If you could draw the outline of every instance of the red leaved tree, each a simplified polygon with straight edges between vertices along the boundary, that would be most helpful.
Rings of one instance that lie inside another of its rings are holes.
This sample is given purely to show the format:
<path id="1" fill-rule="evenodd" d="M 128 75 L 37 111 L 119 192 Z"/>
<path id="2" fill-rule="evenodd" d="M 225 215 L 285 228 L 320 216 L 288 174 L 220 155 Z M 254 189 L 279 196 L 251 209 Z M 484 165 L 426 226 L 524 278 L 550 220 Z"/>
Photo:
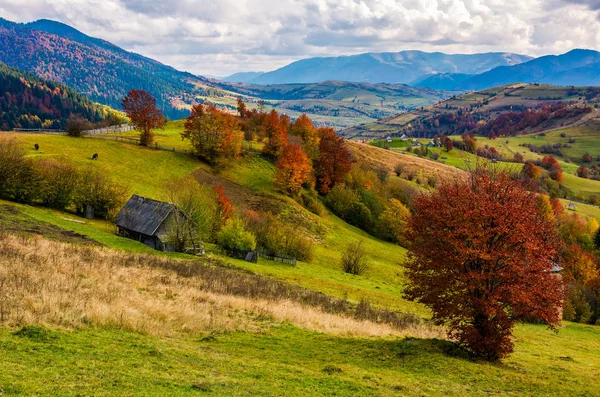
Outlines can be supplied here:
<path id="1" fill-rule="evenodd" d="M 217 195 L 217 201 L 219 208 L 218 213 L 222 226 L 229 220 L 233 218 L 234 207 L 232 203 L 226 194 L 224 189 L 222 185 L 218 185 L 214 187 L 214 189 Z"/>
<path id="2" fill-rule="evenodd" d="M 312 175 L 312 169 L 308 157 L 300 145 L 292 144 L 285 147 L 282 154 L 276 163 L 276 171 L 275 178 L 285 192 L 293 195 L 299 192 L 302 185 L 310 179 Z"/>
<path id="3" fill-rule="evenodd" d="M 325 194 L 329 193 L 336 183 L 343 181 L 346 175 L 350 170 L 352 166 L 352 156 L 343 139 L 336 135 L 335 131 L 331 128 L 320 128 L 319 131 L 321 137 L 319 145 L 319 157 L 315 162 L 315 172 L 317 180 L 318 189 L 320 193 Z"/>
<path id="4" fill-rule="evenodd" d="M 410 260 L 406 265 L 409 282 L 406 293 L 409 298 L 422 302 L 432 310 L 435 323 L 448 326 L 450 336 L 479 357 L 492 361 L 506 356 L 514 350 L 510 337 L 515 322 L 530 318 L 539 319 L 552 327 L 560 321 L 560 309 L 563 296 L 562 281 L 550 273 L 553 259 L 558 255 L 561 244 L 553 223 L 539 211 L 536 195 L 525 190 L 506 173 L 491 174 L 485 170 L 477 169 L 468 180 L 444 185 L 429 195 L 424 195 L 414 203 L 416 212 L 409 221 L 406 236 L 411 244 Z"/>
<path id="5" fill-rule="evenodd" d="M 160 129 L 164 127 L 165 119 L 161 111 L 156 106 L 156 100 L 151 94 L 143 90 L 132 89 L 122 100 L 122 108 L 131 122 L 140 133 L 140 144 L 144 146 L 148 146 L 153 143 L 154 138 L 153 129 Z"/>
<path id="6" fill-rule="evenodd" d="M 286 117 L 280 116 L 274 109 L 264 117 L 263 125 L 268 140 L 263 149 L 265 154 L 274 158 L 278 158 L 282 154 L 283 150 L 288 143 L 288 138 L 287 136 L 288 132 L 287 128 L 290 120 Z"/>

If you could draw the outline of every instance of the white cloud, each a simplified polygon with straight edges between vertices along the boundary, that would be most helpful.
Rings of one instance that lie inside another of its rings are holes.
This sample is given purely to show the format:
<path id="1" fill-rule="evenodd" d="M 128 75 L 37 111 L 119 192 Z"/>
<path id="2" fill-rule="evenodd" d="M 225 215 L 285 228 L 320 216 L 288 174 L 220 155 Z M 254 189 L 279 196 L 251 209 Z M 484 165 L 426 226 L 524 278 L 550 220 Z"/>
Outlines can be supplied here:
<path id="1" fill-rule="evenodd" d="M 159 60 L 181 69 L 200 74 L 225 75 L 238 71 L 271 70 L 298 59 L 313 56 L 343 55 L 371 51 L 398 51 L 406 49 L 418 49 L 426 51 L 461 52 L 505 51 L 537 55 L 563 52 L 573 48 L 600 48 L 599 0 L 531 0 L 527 1 L 477 0 L 226 0 L 203 1 L 183 0 L 158 1 L 133 0 L 0 0 L 0 16 L 22 22 L 43 18 L 60 20 L 90 35 L 103 38 L 125 48 Z"/>

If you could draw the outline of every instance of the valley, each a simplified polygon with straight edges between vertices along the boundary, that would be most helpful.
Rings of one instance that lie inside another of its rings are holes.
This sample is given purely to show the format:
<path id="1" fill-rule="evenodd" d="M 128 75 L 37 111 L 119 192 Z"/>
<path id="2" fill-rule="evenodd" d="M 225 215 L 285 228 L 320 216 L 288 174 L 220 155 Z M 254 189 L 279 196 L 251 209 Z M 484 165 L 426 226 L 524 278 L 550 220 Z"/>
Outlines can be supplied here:
<path id="1" fill-rule="evenodd" d="M 441 4 L 382 2 L 272 4 L 267 1 L 204 4 L 184 2 L 156 3 L 109 1 L 95 4 L 48 1 L 43 7 L 26 2 L 22 8 L 3 4 L 0 30 L 0 396 L 161 395 L 270 396 L 597 396 L 600 379 L 600 162 L 600 51 L 572 48 L 572 43 L 589 44 L 595 28 L 559 30 L 562 24 L 545 15 L 562 11 L 561 20 L 584 15 L 598 19 L 586 4 L 553 5 L 550 11 L 526 4 L 533 19 L 522 18 L 522 5 L 507 14 L 491 4 Z M 548 33 L 549 22 L 556 25 L 556 38 Z"/>

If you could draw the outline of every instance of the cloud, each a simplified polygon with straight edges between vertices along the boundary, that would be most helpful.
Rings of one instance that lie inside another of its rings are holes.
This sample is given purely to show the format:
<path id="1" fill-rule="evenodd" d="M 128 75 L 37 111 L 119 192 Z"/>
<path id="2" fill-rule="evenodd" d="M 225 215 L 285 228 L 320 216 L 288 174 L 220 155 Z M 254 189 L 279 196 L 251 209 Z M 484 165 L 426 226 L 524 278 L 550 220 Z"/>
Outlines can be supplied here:
<path id="1" fill-rule="evenodd" d="M 600 0 L 529 0 L 525 2 L 497 0 L 220 0 L 211 1 L 173 0 L 168 2 L 139 0 L 0 0 L 0 15 L 8 19 L 24 22 L 40 18 L 50 18 L 69 24 L 89 35 L 102 38 L 128 49 L 156 59 L 181 69 L 200 74 L 225 75 L 238 71 L 271 70 L 298 59 L 314 56 L 338 56 L 364 52 L 395 51 L 414 49 L 427 51 L 464 52 L 504 51 L 538 55 L 563 52 L 575 47 L 598 48 L 600 41 L 600 27 L 597 22 Z"/>

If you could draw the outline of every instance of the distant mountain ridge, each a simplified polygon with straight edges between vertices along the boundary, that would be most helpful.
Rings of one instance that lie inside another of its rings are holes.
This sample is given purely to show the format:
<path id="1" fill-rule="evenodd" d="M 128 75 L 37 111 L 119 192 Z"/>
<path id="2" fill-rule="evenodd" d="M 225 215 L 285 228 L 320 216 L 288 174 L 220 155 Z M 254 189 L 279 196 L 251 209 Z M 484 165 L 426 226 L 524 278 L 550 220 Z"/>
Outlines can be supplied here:
<path id="1" fill-rule="evenodd" d="M 592 50 L 574 49 L 564 54 L 543 56 L 517 65 L 509 66 L 501 66 L 480 74 L 471 76 L 463 76 L 452 74 L 434 76 L 421 82 L 417 85 L 435 89 L 460 90 L 467 91 L 484 89 L 518 82 L 527 83 L 531 82 L 563 86 L 567 85 L 582 86 L 593 86 L 600 85 L 600 52 Z"/>
<path id="2" fill-rule="evenodd" d="M 297 61 L 276 70 L 260 74 L 248 82 L 259 84 L 316 83 L 329 80 L 337 80 L 353 82 L 410 84 L 432 75 L 444 73 L 478 74 L 492 69 L 498 66 L 514 65 L 531 60 L 530 56 L 508 53 L 458 54 L 446 54 L 439 52 L 430 53 L 421 51 L 400 51 L 402 52 L 369 53 L 347 56 L 310 58 Z M 234 75 L 226 79 L 232 81 Z"/>

